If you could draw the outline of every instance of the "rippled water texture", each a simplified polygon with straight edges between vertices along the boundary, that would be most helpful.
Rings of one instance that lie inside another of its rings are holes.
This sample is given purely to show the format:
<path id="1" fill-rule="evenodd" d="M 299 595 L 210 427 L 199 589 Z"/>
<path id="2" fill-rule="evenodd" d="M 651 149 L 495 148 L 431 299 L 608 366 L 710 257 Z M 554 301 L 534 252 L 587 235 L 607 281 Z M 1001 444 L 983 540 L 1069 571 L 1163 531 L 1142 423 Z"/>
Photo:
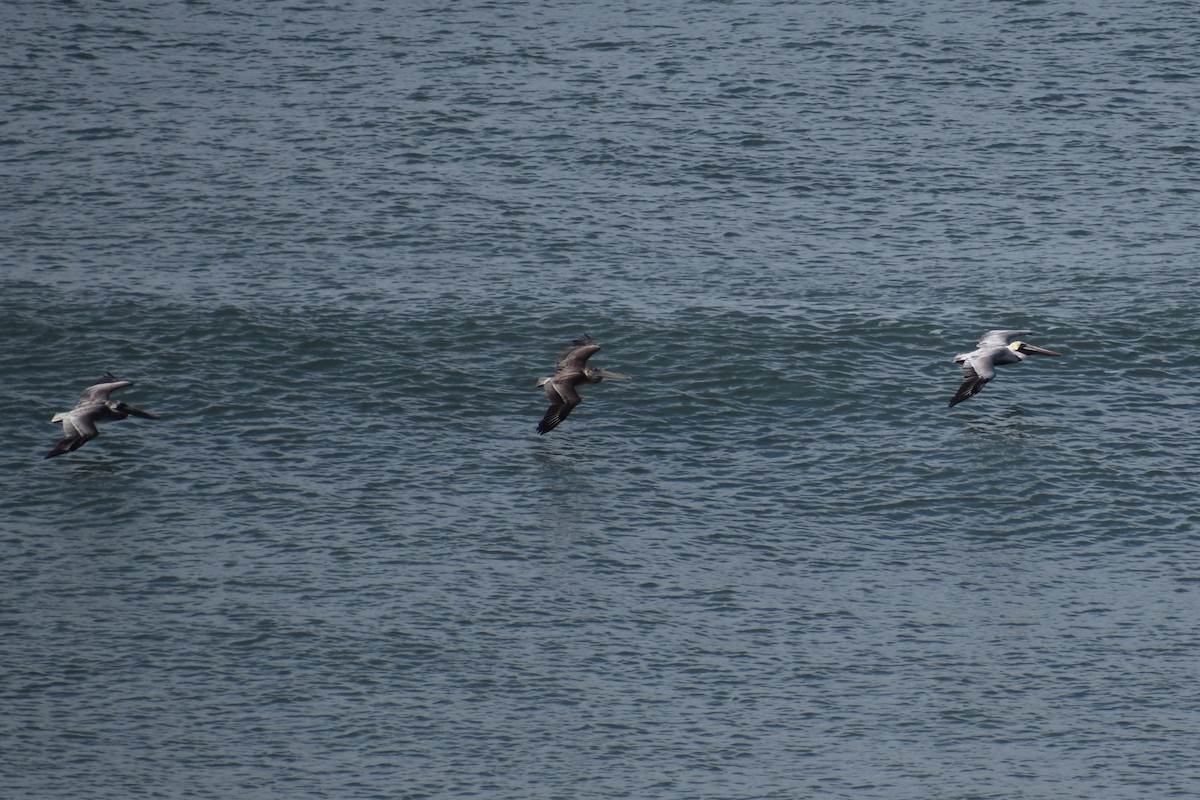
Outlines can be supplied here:
<path id="1" fill-rule="evenodd" d="M 1196 416 L 1199 19 L 1190 3 L 1084 4 L 1061 2 L 618 3 L 16 3 L 0 5 L 0 336 L 6 423 L 0 430 L 0 796 L 18 798 L 1033 798 L 1190 797 L 1200 793 L 1194 734 L 1200 728 Z M 78 452 L 44 461 L 61 431 L 47 422 L 108 369 L 137 383 L 121 396 L 163 419 L 114 422 Z M 546 402 L 535 383 L 570 339 L 587 332 L 604 346 L 591 362 L 635 377 L 583 388 L 584 403 L 548 437 L 534 431 Z M 991 328 L 1030 328 L 1029 340 L 1065 354 L 1001 370 L 979 396 L 948 410 L 961 373 L 951 360 Z"/>

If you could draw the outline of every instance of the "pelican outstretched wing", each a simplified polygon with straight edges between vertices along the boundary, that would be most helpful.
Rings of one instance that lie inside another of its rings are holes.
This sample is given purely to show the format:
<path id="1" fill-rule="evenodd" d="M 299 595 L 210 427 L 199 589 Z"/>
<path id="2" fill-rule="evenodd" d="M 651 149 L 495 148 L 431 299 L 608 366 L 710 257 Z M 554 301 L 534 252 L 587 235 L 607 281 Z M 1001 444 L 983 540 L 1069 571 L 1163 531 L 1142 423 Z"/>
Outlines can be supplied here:
<path id="1" fill-rule="evenodd" d="M 990 354 L 968 357 L 962 363 L 963 382 L 949 403 L 950 408 L 982 391 L 982 387 L 995 376 L 994 355 Z"/>
<path id="2" fill-rule="evenodd" d="M 555 376 L 564 375 L 576 372 L 582 372 L 587 361 L 593 354 L 602 348 L 588 336 L 584 335 L 572 341 L 572 345 L 561 352 L 557 359 L 555 369 Z"/>
<path id="3" fill-rule="evenodd" d="M 104 377 L 111 380 L 87 387 L 82 393 L 75 407 L 77 409 L 105 403 L 108 399 L 111 392 L 134 385 L 134 381 L 118 380 L 108 372 Z"/>
<path id="4" fill-rule="evenodd" d="M 573 376 L 559 377 L 548 380 L 543 384 L 549 403 L 547 410 L 537 427 L 538 433 L 543 435 L 552 430 L 565 420 L 573 408 L 583 401 L 577 392 L 574 385 L 583 373 L 579 372 Z"/>
<path id="5" fill-rule="evenodd" d="M 79 408 L 60 416 L 56 416 L 56 421 L 61 421 L 64 438 L 44 458 L 49 458 L 76 450 L 89 441 L 97 437 L 99 433 L 94 420 L 95 408 Z"/>
<path id="6" fill-rule="evenodd" d="M 986 346 L 993 345 L 1006 347 L 1019 336 L 1031 333 L 1029 330 L 1019 330 L 1011 329 L 1009 330 L 994 330 L 984 333 L 979 341 L 977 346 L 981 348 Z"/>

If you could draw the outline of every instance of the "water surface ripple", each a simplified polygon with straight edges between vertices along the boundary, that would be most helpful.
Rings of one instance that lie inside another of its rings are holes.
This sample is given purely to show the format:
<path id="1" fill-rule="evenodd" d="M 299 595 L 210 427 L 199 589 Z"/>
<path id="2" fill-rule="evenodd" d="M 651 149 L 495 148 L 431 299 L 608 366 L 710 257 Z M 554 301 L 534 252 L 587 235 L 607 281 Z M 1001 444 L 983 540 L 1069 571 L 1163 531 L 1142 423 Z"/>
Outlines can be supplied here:
<path id="1" fill-rule="evenodd" d="M 0 795 L 16 798 L 973 798 L 1188 798 L 1200 792 L 1193 733 L 1200 727 L 1196 398 L 1199 21 L 1190 5 L 950 2 L 413 4 L 13 3 L 1 7 L 0 361 L 8 422 L 0 432 Z M 107 369 L 138 382 L 123 396 L 164 418 L 114 423 L 78 453 L 43 461 L 58 432 L 47 421 Z M 588 332 L 604 346 L 593 362 L 635 377 L 585 388 L 585 403 L 549 437 L 535 434 L 545 398 L 534 385 L 571 337 Z M 1004 370 L 976 399 L 947 410 L 960 376 L 951 358 L 991 327 L 1031 328 L 1030 340 L 1066 355 Z"/>

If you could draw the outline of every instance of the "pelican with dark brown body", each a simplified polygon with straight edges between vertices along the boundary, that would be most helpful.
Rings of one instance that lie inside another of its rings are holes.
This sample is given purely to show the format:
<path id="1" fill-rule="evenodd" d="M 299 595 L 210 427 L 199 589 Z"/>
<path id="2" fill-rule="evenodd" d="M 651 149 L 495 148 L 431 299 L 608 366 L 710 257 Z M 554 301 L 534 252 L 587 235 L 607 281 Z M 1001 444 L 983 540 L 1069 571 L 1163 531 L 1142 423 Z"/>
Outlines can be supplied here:
<path id="1" fill-rule="evenodd" d="M 617 380 L 628 380 L 629 376 L 603 369 L 586 366 L 587 359 L 602 348 L 588 335 L 572 340 L 572 345 L 562 351 L 557 359 L 554 376 L 539 378 L 537 386 L 544 388 L 550 405 L 537 428 L 539 434 L 547 433 L 559 425 L 582 400 L 575 388 L 582 383 L 599 383 L 605 378 Z"/>
<path id="2" fill-rule="evenodd" d="M 127 419 L 131 415 L 148 419 L 161 419 L 158 415 L 143 411 L 121 401 L 110 400 L 109 395 L 114 391 L 135 385 L 132 381 L 120 380 L 110 373 L 106 373 L 102 382 L 91 386 L 84 390 L 72 411 L 56 413 L 52 418 L 51 423 L 62 423 L 64 437 L 53 450 L 46 454 L 45 458 L 51 458 L 77 449 L 100 434 L 96 423 Z"/>

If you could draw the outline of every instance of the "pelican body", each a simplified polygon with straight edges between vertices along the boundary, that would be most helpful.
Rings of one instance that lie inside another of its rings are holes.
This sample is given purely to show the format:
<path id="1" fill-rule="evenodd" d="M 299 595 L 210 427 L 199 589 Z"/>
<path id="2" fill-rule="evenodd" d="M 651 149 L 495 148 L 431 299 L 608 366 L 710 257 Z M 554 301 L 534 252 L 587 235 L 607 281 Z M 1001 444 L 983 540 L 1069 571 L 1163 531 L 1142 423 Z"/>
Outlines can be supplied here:
<path id="1" fill-rule="evenodd" d="M 44 458 L 49 458 L 73 451 L 99 435 L 97 423 L 127 419 L 131 415 L 148 419 L 161 419 L 158 415 L 143 411 L 121 401 L 109 400 L 111 392 L 135 385 L 132 381 L 120 380 L 110 373 L 106 373 L 102 382 L 85 388 L 72 411 L 56 413 L 52 418 L 51 423 L 62 423 L 64 438 Z"/>
<path id="2" fill-rule="evenodd" d="M 962 366 L 963 382 L 949 404 L 950 408 L 978 393 L 985 384 L 994 378 L 996 366 L 1021 363 L 1030 355 L 1060 356 L 1061 353 L 1043 348 L 1018 340 L 1018 336 L 1031 333 L 1027 330 L 994 330 L 983 334 L 975 351 L 957 355 L 954 361 Z"/>
<path id="3" fill-rule="evenodd" d="M 573 340 L 571 346 L 563 350 L 557 358 L 554 376 L 540 378 L 536 385 L 546 390 L 549 406 L 537 428 L 539 434 L 543 435 L 557 427 L 582 400 L 575 388 L 582 383 L 599 383 L 605 378 L 628 380 L 629 376 L 598 368 L 587 367 L 586 362 L 593 354 L 602 348 L 586 334 Z"/>

